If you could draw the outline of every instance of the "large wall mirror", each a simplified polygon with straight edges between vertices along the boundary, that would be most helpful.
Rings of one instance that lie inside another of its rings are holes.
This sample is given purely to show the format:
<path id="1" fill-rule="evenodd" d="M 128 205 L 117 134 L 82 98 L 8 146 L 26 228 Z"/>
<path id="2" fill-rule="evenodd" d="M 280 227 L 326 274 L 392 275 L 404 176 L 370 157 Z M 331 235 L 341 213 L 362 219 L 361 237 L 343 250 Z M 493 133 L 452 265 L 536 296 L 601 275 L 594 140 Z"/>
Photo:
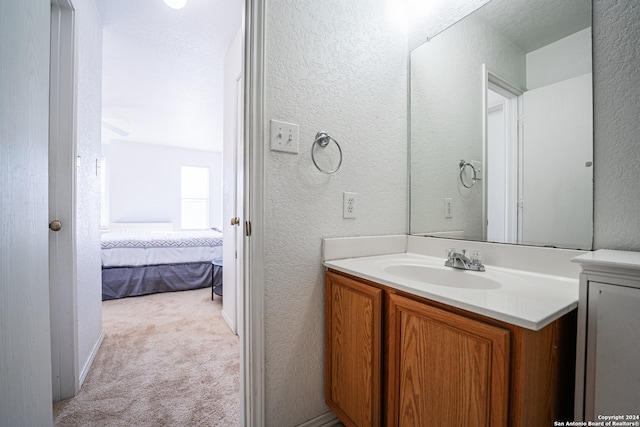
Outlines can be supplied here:
<path id="1" fill-rule="evenodd" d="M 492 0 L 479 9 L 411 51 L 410 58 L 410 234 L 578 249 L 592 249 L 592 215 L 593 173 L 591 0 Z"/>

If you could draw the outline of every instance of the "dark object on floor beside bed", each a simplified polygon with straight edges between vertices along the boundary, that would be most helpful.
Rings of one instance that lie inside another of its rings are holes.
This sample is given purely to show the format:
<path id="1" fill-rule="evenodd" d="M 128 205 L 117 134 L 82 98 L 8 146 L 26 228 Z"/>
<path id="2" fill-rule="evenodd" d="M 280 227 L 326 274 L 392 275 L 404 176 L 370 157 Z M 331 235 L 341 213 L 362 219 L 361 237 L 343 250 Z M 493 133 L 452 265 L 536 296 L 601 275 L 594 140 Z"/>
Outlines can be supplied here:
<path id="1" fill-rule="evenodd" d="M 214 294 L 222 297 L 223 290 L 222 285 L 223 263 L 222 258 L 217 258 L 212 261 L 212 297 L 212 301 L 214 298 Z"/>
<path id="2" fill-rule="evenodd" d="M 198 263 L 171 264 L 129 267 L 103 267 L 102 274 L 103 283 L 102 290 L 102 301 L 132 296 L 137 296 L 161 292 L 167 292 L 202 288 L 212 286 L 212 262 Z"/>

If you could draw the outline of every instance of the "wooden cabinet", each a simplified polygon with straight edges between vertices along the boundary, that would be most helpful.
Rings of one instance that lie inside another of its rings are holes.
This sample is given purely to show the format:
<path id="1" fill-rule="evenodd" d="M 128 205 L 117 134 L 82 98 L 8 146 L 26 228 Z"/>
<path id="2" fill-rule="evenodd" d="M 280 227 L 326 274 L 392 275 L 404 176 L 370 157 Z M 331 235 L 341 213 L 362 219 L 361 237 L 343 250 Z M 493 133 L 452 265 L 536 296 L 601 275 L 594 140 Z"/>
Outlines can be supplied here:
<path id="1" fill-rule="evenodd" d="M 575 358 L 575 312 L 563 317 L 539 331 L 532 331 L 402 292 L 374 283 L 330 270 L 326 276 L 326 402 L 346 426 L 530 426 L 553 425 L 554 420 L 571 419 Z"/>
<path id="2" fill-rule="evenodd" d="M 387 425 L 413 426 L 507 426 L 508 391 L 509 331 L 394 294 L 389 297 L 388 310 L 388 345 L 389 387 L 387 413 Z"/>
<path id="3" fill-rule="evenodd" d="M 345 277 L 331 275 L 326 283 L 325 396 L 327 404 L 347 426 L 380 426 L 381 380 L 381 358 L 382 290 Z"/>

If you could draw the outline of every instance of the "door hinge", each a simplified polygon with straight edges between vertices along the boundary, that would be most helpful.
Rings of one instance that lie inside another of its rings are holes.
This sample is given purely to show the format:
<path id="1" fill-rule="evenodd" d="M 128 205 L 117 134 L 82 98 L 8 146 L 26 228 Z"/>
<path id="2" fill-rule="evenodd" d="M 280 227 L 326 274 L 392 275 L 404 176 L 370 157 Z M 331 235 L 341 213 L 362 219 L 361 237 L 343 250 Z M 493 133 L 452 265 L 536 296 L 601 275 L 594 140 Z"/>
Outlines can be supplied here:
<path id="1" fill-rule="evenodd" d="M 245 221 L 245 234 L 247 237 L 251 236 L 251 222 L 249 221 Z"/>

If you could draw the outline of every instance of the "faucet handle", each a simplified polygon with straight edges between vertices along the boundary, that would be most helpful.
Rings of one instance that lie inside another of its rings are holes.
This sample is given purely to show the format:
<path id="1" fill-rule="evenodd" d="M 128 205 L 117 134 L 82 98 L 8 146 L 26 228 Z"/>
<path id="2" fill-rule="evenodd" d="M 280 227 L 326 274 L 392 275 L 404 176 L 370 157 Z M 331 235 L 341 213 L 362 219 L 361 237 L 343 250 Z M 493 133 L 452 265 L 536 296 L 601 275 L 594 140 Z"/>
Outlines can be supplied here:
<path id="1" fill-rule="evenodd" d="M 456 253 L 456 249 L 454 248 L 447 248 L 445 251 L 447 258 L 449 259 Z"/>
<path id="2" fill-rule="evenodd" d="M 483 252 L 477 251 L 472 251 L 470 254 L 470 259 L 472 263 L 473 264 L 478 265 L 482 265 L 483 258 L 482 253 Z"/>

